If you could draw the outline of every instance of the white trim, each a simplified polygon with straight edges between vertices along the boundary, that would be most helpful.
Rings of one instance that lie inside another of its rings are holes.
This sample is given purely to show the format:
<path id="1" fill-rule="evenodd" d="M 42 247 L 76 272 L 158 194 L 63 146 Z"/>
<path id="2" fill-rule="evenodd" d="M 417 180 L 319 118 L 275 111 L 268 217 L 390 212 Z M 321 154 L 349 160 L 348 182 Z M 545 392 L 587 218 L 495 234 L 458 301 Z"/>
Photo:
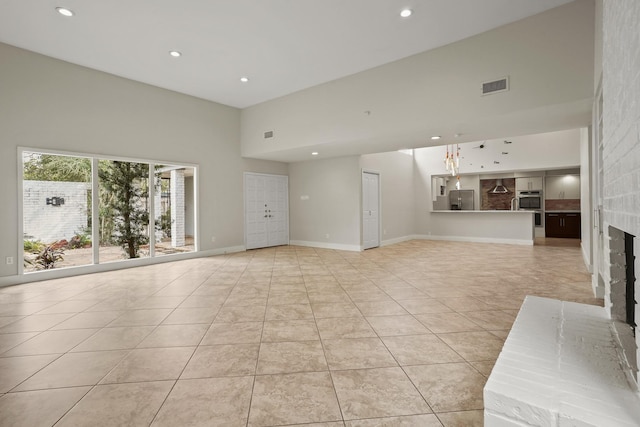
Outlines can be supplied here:
<path id="1" fill-rule="evenodd" d="M 362 246 L 356 245 L 341 244 L 322 242 L 303 241 L 297 240 L 291 240 L 289 244 L 293 246 L 298 246 L 319 248 L 324 249 L 342 250 L 349 251 L 362 251 Z"/>
<path id="2" fill-rule="evenodd" d="M 99 200 L 99 196 L 94 198 L 93 194 L 99 194 L 99 187 L 98 183 L 99 179 L 99 160 L 96 158 L 91 159 L 92 170 L 91 168 L 92 178 L 91 184 L 92 192 L 91 203 L 92 209 L 91 213 L 92 219 L 91 235 L 92 242 L 92 246 L 100 240 L 99 213 L 100 206 Z M 92 260 L 93 264 L 99 264 L 99 249 L 97 250 L 92 250 Z"/>
<path id="3" fill-rule="evenodd" d="M 156 254 L 155 249 L 156 237 L 155 218 L 156 220 L 155 203 L 155 187 L 156 177 L 155 166 L 154 162 L 149 164 L 147 180 L 148 178 L 148 224 L 149 254 L 149 258 L 155 258 Z"/>
<path id="4" fill-rule="evenodd" d="M 507 239 L 491 238 L 477 237 L 455 236 L 447 236 L 425 235 L 416 235 L 412 237 L 415 239 L 460 242 L 483 243 L 508 244 L 521 245 L 534 246 L 534 240 L 514 239 Z"/>
<path id="5" fill-rule="evenodd" d="M 90 158 L 96 158 L 100 160 L 121 161 L 119 162 L 150 163 L 161 164 L 165 165 L 191 167 L 197 168 L 200 165 L 195 163 L 181 162 L 176 163 L 172 161 L 147 158 L 140 158 L 124 157 L 108 154 L 100 154 L 88 152 L 75 152 L 60 150 L 56 150 L 33 147 L 17 146 L 19 153 L 23 151 L 34 152 L 38 153 L 55 155 Z"/>
<path id="6" fill-rule="evenodd" d="M 47 280 L 118 270 L 177 261 L 223 255 L 245 251 L 245 247 L 241 245 L 229 247 L 219 248 L 205 251 L 176 254 L 163 255 L 153 258 L 140 258 L 124 260 L 117 262 L 110 262 L 103 264 L 67 267 L 63 269 L 55 269 L 37 272 L 31 272 L 26 274 L 0 277 L 0 288 L 8 286 Z"/>
<path id="7" fill-rule="evenodd" d="M 380 246 L 382 247 L 391 245 L 408 241 L 416 239 L 417 238 L 413 235 L 407 235 L 409 236 L 404 236 L 396 238 L 387 239 L 382 241 Z"/>
<path id="8" fill-rule="evenodd" d="M 17 274 L 21 277 L 24 273 L 24 225 L 23 208 L 24 186 L 23 182 L 24 168 L 23 156 L 24 151 L 18 146 L 17 153 L 17 216 L 17 255 L 15 258 L 17 265 Z M 0 276 L 0 284 L 2 283 L 2 279 Z"/>
<path id="9" fill-rule="evenodd" d="M 581 240 L 581 244 L 580 246 L 583 259 L 585 266 L 590 274 L 593 274 L 593 266 L 590 262 L 590 256 L 587 252 L 589 248 L 584 247 Z"/>

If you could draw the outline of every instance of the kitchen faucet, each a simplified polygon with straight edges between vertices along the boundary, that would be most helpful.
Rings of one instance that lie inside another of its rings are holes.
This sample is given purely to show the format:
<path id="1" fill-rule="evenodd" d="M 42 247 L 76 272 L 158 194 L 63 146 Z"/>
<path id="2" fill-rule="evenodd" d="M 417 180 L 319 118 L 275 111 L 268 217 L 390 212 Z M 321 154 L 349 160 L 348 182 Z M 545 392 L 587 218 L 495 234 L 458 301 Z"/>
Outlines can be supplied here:
<path id="1" fill-rule="evenodd" d="M 517 210 L 518 201 L 517 197 L 513 197 L 511 200 L 510 205 L 510 210 L 514 211 Z"/>

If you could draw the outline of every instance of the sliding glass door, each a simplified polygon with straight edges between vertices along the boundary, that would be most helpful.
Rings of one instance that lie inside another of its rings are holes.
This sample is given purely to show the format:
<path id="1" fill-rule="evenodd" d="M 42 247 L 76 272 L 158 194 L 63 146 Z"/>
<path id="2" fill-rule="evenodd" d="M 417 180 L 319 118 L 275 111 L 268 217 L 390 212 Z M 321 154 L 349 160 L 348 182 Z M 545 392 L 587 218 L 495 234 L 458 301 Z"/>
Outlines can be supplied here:
<path id="1" fill-rule="evenodd" d="M 196 251 L 196 167 L 192 165 L 172 165 L 149 161 L 105 158 L 87 155 L 74 155 L 23 149 L 21 153 L 22 163 L 22 196 L 23 272 L 28 273 L 44 270 L 59 269 L 186 253 Z"/>

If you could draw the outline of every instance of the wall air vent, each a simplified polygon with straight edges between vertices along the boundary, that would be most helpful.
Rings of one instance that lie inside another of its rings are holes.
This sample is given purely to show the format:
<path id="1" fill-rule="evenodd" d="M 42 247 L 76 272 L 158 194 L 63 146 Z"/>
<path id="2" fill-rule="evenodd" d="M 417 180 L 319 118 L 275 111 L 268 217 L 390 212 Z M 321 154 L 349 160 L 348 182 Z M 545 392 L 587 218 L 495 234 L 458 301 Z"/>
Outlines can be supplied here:
<path id="1" fill-rule="evenodd" d="M 497 93 L 504 92 L 509 90 L 509 77 L 505 77 L 500 79 L 492 81 L 482 83 L 482 95 L 494 94 Z"/>
<path id="2" fill-rule="evenodd" d="M 266 139 L 273 138 L 274 134 L 274 132 L 272 131 L 266 131 L 268 132 L 264 132 L 264 138 Z"/>

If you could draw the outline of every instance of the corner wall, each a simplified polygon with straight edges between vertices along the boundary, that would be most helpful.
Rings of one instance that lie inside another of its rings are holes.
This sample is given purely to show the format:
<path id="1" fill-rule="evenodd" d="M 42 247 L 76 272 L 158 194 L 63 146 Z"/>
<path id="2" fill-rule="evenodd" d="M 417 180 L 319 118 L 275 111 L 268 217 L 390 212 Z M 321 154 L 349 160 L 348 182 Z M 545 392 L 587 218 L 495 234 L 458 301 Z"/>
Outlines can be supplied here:
<path id="1" fill-rule="evenodd" d="M 283 163 L 243 159 L 240 155 L 240 113 L 237 109 L 125 79 L 58 60 L 0 43 L 0 179 L 4 203 L 0 205 L 0 279 L 8 280 L 17 274 L 17 265 L 6 265 L 4 261 L 8 255 L 17 259 L 20 238 L 15 230 L 18 220 L 17 191 L 18 169 L 17 150 L 19 146 L 73 152 L 163 161 L 170 163 L 193 163 L 199 165 L 199 233 L 200 249 L 204 251 L 243 246 L 243 206 L 242 173 L 246 171 L 287 174 L 287 165 Z"/>
<path id="2" fill-rule="evenodd" d="M 358 156 L 324 159 L 289 164 L 290 224 L 290 244 L 348 250 L 361 250 L 361 227 L 360 214 L 361 198 L 359 160 Z"/>
<path id="3" fill-rule="evenodd" d="M 361 169 L 380 173 L 381 211 L 381 245 L 391 244 L 410 239 L 415 233 L 415 204 L 413 184 L 414 164 L 413 155 L 401 152 L 388 152 L 376 154 L 364 155 L 360 158 Z"/>

